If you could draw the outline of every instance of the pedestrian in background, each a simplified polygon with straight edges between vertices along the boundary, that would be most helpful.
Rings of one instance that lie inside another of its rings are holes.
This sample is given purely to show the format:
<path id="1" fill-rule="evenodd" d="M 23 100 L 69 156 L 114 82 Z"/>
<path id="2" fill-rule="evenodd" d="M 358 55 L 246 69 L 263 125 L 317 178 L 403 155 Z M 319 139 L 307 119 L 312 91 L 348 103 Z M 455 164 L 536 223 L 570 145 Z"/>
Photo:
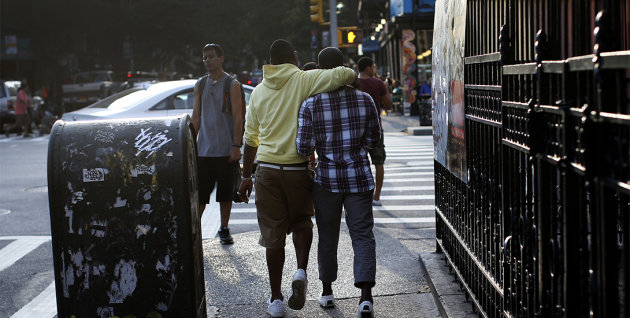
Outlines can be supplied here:
<path id="1" fill-rule="evenodd" d="M 217 185 L 216 200 L 220 204 L 221 224 L 218 232 L 221 244 L 232 244 L 233 240 L 228 227 L 232 207 L 233 193 L 236 185 L 234 177 L 241 155 L 243 121 L 241 84 L 237 81 L 232 79 L 223 69 L 224 55 L 222 47 L 217 44 L 206 44 L 202 50 L 202 57 L 204 65 L 209 74 L 199 79 L 194 88 L 194 95 L 192 121 L 197 137 L 198 159 L 197 157 L 200 213 L 203 213 L 216 184 Z M 224 90 L 226 85 L 232 85 L 229 89 L 229 99 L 224 96 Z M 229 100 L 230 104 L 225 106 Z"/>
<path id="2" fill-rule="evenodd" d="M 298 61 L 297 53 L 288 41 L 280 39 L 273 42 L 270 48 L 270 65 L 263 65 L 263 82 L 252 91 L 246 123 L 242 181 L 239 192 L 243 201 L 247 202 L 253 186 L 251 177 L 253 162 L 256 155 L 259 162 L 255 174 L 257 216 L 261 235 L 258 243 L 266 249 L 266 258 L 271 290 L 271 296 L 268 302 L 268 313 L 273 317 L 283 317 L 286 311 L 281 288 L 282 275 L 285 258 L 285 242 L 287 234 L 292 233 L 297 261 L 297 270 L 293 276 L 292 287 L 288 302 L 290 308 L 298 310 L 304 307 L 308 282 L 306 272 L 312 239 L 312 218 L 313 214 L 312 187 L 313 182 L 308 167 L 308 157 L 300 156 L 296 150 L 297 120 L 300 105 L 307 97 L 357 81 L 353 70 L 343 67 L 327 70 L 302 71 L 297 67 Z"/>
<path id="3" fill-rule="evenodd" d="M 343 206 L 354 252 L 354 285 L 362 290 L 356 317 L 373 317 L 373 304 L 372 289 L 375 285 L 376 265 L 375 239 L 373 232 L 374 223 L 372 203 L 374 184 L 367 152 L 378 145 L 381 139 L 381 130 L 377 109 L 372 99 L 368 94 L 347 86 L 332 91 L 315 95 L 305 100 L 301 107 L 298 119 L 297 150 L 301 156 L 309 156 L 316 150 L 319 160 L 313 186 L 313 198 L 319 239 L 318 246 L 318 255 L 319 277 L 323 285 L 323 291 L 317 302 L 324 308 L 334 307 L 332 284 L 337 278 L 338 269 L 337 254 Z M 318 57 L 319 68 L 330 69 L 343 64 L 343 55 L 339 49 L 331 47 L 322 50 Z"/>
<path id="4" fill-rule="evenodd" d="M 29 130 L 30 122 L 28 112 L 28 108 L 30 107 L 31 101 L 28 95 L 28 85 L 24 80 L 21 84 L 16 97 L 15 109 L 14 112 L 16 120 L 15 123 L 6 129 L 5 133 L 8 138 L 11 130 L 17 127 L 21 127 L 23 131 L 23 137 L 30 137 Z"/>
<path id="5" fill-rule="evenodd" d="M 308 62 L 303 65 L 302 70 L 305 71 L 316 69 L 317 69 L 317 64 L 314 62 Z"/>
<path id="6" fill-rule="evenodd" d="M 426 82 L 421 85 L 419 92 L 419 94 L 422 100 L 427 100 L 431 99 L 432 92 L 431 83 L 431 77 L 427 77 L 427 78 Z"/>
<path id="7" fill-rule="evenodd" d="M 371 58 L 367 57 L 361 57 L 358 62 L 360 85 L 360 89 L 370 95 L 374 101 L 378 110 L 379 122 L 382 108 L 389 110 L 393 109 L 391 96 L 383 81 L 375 78 L 376 72 L 375 64 Z M 372 162 L 375 166 L 375 187 L 372 204 L 376 206 L 381 206 L 380 196 L 384 178 L 384 162 L 386 158 L 386 154 L 384 144 L 384 137 L 381 133 L 381 140 L 377 146 L 369 152 Z"/>

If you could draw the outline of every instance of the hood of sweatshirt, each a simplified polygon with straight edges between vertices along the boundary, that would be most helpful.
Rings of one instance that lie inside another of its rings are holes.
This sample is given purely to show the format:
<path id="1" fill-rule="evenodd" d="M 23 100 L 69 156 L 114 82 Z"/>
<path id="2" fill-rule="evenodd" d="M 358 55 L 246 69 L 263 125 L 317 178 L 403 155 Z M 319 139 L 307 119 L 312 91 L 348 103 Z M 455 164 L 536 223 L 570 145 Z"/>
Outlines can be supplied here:
<path id="1" fill-rule="evenodd" d="M 292 76 L 300 71 L 298 67 L 292 64 L 286 64 L 274 65 L 268 64 L 263 66 L 263 79 L 262 84 L 270 89 L 277 90 L 281 89 Z"/>

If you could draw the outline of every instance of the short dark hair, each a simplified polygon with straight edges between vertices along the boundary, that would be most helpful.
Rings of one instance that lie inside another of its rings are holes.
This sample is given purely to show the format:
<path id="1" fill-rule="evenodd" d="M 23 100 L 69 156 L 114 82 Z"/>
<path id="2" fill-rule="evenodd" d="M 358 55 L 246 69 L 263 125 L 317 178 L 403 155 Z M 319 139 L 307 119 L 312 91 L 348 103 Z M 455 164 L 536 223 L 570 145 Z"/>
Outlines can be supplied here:
<path id="1" fill-rule="evenodd" d="M 365 57 L 361 57 L 358 61 L 358 66 L 359 72 L 363 72 L 365 69 L 366 68 L 372 66 L 374 63 L 372 59 L 368 57 L 364 56 Z"/>
<path id="2" fill-rule="evenodd" d="M 344 57 L 342 52 L 338 48 L 332 47 L 328 47 L 321 50 L 318 56 L 318 61 L 320 69 L 331 69 L 335 67 L 342 66 Z"/>
<path id="3" fill-rule="evenodd" d="M 213 43 L 209 43 L 211 44 L 207 44 L 204 46 L 202 51 L 205 52 L 210 51 L 208 50 L 213 50 L 215 54 L 219 57 L 223 56 L 224 54 L 222 47 L 220 45 Z"/>
<path id="4" fill-rule="evenodd" d="M 269 56 L 270 56 L 270 63 L 276 65 L 288 63 L 294 63 L 295 55 L 296 53 L 291 44 L 286 40 L 282 39 L 277 39 L 271 44 Z"/>
<path id="5" fill-rule="evenodd" d="M 302 68 L 303 71 L 314 70 L 312 69 L 317 69 L 317 63 L 313 62 L 309 62 L 305 64 L 304 64 Z"/>

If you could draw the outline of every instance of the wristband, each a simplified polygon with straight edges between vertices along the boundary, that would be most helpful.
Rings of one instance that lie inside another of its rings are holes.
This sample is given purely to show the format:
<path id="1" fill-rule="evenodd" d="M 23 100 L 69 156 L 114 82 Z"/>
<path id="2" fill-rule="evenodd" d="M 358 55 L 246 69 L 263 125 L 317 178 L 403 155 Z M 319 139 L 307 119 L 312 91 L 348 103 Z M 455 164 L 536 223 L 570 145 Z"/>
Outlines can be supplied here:
<path id="1" fill-rule="evenodd" d="M 241 175 L 241 181 L 247 181 L 245 180 L 250 181 L 253 179 L 250 177 L 242 177 Z"/>
<path id="2" fill-rule="evenodd" d="M 232 148 L 233 147 L 241 148 L 242 146 L 242 144 L 232 144 Z"/>

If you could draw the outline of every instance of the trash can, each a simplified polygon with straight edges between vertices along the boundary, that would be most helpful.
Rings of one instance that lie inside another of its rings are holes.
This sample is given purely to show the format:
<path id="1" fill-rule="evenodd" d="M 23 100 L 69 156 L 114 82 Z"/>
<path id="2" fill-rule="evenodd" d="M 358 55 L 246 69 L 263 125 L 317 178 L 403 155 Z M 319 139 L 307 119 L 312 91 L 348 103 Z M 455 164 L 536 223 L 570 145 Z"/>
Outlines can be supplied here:
<path id="1" fill-rule="evenodd" d="M 432 124 L 432 109 L 431 100 L 420 100 L 419 103 L 419 125 L 422 126 L 431 126 Z"/>
<path id="2" fill-rule="evenodd" d="M 51 132 L 48 153 L 48 185 L 58 317 L 206 317 L 205 289 L 196 175 L 196 151 L 190 118 L 186 115 L 177 117 L 75 122 L 57 121 Z"/>

